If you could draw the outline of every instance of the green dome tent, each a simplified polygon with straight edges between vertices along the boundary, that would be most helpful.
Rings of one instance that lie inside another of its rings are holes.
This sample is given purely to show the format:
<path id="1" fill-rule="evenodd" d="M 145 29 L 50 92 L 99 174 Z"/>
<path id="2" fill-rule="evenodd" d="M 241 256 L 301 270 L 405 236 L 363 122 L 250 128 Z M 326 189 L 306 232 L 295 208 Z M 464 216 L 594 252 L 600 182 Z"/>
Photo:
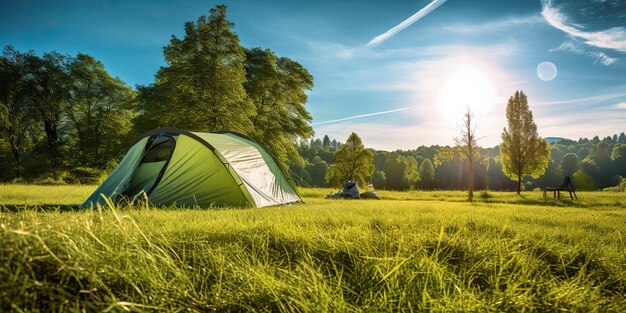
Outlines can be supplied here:
<path id="1" fill-rule="evenodd" d="M 87 207 L 105 204 L 104 195 L 116 201 L 123 198 L 147 198 L 152 204 L 167 205 L 173 204 L 189 206 L 194 205 L 205 206 L 216 205 L 261 207 L 286 204 L 302 201 L 291 178 L 281 168 L 271 153 L 261 145 L 248 137 L 230 132 L 203 133 L 186 131 L 173 128 L 159 128 L 144 134 L 137 138 L 119 164 L 96 190 L 80 207 Z"/>

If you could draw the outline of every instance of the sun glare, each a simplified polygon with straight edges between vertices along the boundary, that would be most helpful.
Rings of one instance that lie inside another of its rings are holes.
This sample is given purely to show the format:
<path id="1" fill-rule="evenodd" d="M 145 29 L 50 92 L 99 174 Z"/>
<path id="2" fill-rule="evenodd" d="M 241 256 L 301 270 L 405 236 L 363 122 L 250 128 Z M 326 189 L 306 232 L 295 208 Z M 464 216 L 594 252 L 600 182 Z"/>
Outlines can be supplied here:
<path id="1" fill-rule="evenodd" d="M 482 115 L 487 113 L 492 110 L 497 101 L 497 97 L 494 86 L 490 78 L 481 70 L 471 65 L 464 64 L 452 68 L 450 72 L 444 76 L 439 88 L 437 99 L 437 105 L 442 115 L 447 121 L 452 122 L 460 121 L 464 113 L 469 109 L 475 114 Z"/>

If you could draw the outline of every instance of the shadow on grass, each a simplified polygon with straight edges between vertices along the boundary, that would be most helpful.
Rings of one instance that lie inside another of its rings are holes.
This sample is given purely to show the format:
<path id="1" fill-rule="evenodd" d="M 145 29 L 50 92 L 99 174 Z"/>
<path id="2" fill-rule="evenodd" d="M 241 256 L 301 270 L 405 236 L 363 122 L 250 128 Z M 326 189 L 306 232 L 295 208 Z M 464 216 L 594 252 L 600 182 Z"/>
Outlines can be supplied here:
<path id="1" fill-rule="evenodd" d="M 505 199 L 491 198 L 485 198 L 475 197 L 472 203 L 477 204 L 483 203 L 496 204 L 509 204 L 530 205 L 534 205 L 558 207 L 571 207 L 586 208 L 599 205 L 601 204 L 596 203 L 588 203 L 582 202 L 578 200 L 562 199 L 542 198 L 530 198 L 521 194 L 520 198 L 512 200 Z M 470 202 L 469 199 L 445 199 L 445 198 L 440 201 L 449 202 Z M 423 199 L 416 199 L 417 202 Z"/>
<path id="2" fill-rule="evenodd" d="M 52 212 L 74 212 L 88 210 L 84 208 L 80 208 L 79 204 L 34 204 L 36 205 L 28 204 L 0 204 L 0 212 L 11 212 L 16 213 L 22 211 Z"/>

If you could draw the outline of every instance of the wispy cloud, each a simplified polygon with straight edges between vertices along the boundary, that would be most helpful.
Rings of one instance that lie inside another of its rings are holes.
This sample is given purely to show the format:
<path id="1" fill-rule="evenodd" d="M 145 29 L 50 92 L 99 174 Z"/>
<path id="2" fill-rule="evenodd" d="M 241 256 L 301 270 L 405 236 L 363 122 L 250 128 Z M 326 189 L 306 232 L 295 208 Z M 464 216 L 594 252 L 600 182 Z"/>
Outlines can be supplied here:
<path id="1" fill-rule="evenodd" d="M 626 101 L 622 102 L 620 102 L 614 105 L 614 108 L 619 109 L 626 109 Z"/>
<path id="2" fill-rule="evenodd" d="M 626 28 L 622 27 L 615 27 L 600 31 L 586 31 L 579 29 L 583 27 L 569 22 L 568 17 L 561 11 L 557 8 L 553 7 L 550 0 L 542 0 L 542 16 L 552 26 L 570 35 L 570 36 L 582 39 L 587 45 L 606 49 L 610 49 L 622 52 L 626 52 Z"/>
<path id="3" fill-rule="evenodd" d="M 549 50 L 550 52 L 559 51 L 565 51 L 580 55 L 584 55 L 589 56 L 595 58 L 594 64 L 598 62 L 602 63 L 604 65 L 610 65 L 618 61 L 616 58 L 609 57 L 609 56 L 602 52 L 596 51 L 588 51 L 584 49 L 572 41 L 567 41 L 562 43 L 559 47 Z"/>
<path id="4" fill-rule="evenodd" d="M 320 137 L 326 134 L 330 137 L 340 139 L 343 141 L 353 132 L 357 133 L 362 139 L 365 146 L 369 148 L 391 151 L 398 149 L 414 149 L 421 145 L 454 145 L 453 138 L 455 135 L 452 130 L 441 130 L 433 131 L 433 127 L 437 127 L 437 125 L 422 123 L 410 125 L 390 125 L 386 123 L 359 122 L 355 122 L 348 127 L 340 124 L 332 124 L 320 126 L 315 129 L 316 135 Z"/>
<path id="5" fill-rule="evenodd" d="M 413 15 L 394 27 L 388 30 L 384 33 L 372 39 L 365 47 L 374 47 L 380 44 L 389 39 L 395 35 L 399 32 L 408 27 L 434 10 L 447 1 L 448 0 L 433 0 L 433 1 Z"/>
<path id="6" fill-rule="evenodd" d="M 489 32 L 494 31 L 498 31 L 507 28 L 517 26 L 524 26 L 542 23 L 546 21 L 539 15 L 535 14 L 531 15 L 519 17 L 511 17 L 480 24 L 457 24 L 444 27 L 445 30 L 462 34 L 469 34 Z"/>
<path id="7" fill-rule="evenodd" d="M 379 115 L 392 113 L 409 110 L 411 109 L 415 109 L 417 107 L 405 107 L 405 108 L 383 111 L 352 116 L 343 118 L 313 123 L 310 125 L 320 125 L 325 124 L 336 123 L 350 120 L 362 118 Z"/>
<path id="8" fill-rule="evenodd" d="M 605 101 L 623 97 L 626 97 L 626 93 L 620 92 L 622 93 L 614 93 L 604 94 L 586 97 L 571 99 L 555 101 L 547 101 L 536 103 L 536 105 L 547 105 L 570 104 L 597 104 Z"/>

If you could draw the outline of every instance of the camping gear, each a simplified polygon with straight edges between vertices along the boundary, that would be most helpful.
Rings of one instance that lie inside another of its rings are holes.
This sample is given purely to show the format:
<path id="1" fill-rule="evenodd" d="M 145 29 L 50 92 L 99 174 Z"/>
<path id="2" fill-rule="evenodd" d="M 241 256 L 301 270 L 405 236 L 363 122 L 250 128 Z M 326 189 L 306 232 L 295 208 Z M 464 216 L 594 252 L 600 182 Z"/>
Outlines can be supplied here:
<path id="1" fill-rule="evenodd" d="M 376 199 L 381 200 L 381 198 L 373 191 L 373 187 L 368 186 L 367 191 L 359 194 L 359 191 L 356 182 L 350 181 L 345 181 L 343 189 L 333 194 L 330 194 L 325 197 L 328 199 L 337 199 L 341 198 L 354 199 Z"/>
<path id="2" fill-rule="evenodd" d="M 327 198 L 341 198 L 356 199 L 360 198 L 360 196 L 356 182 L 350 181 L 345 181 L 343 185 L 344 185 L 343 189 L 339 191 L 334 194 L 330 194 L 325 197 Z"/>
<path id="3" fill-rule="evenodd" d="M 380 196 L 378 196 L 375 192 L 371 191 L 367 191 L 360 194 L 360 196 L 361 199 L 374 199 L 381 200 Z"/>
<path id="4" fill-rule="evenodd" d="M 568 191 L 571 199 L 577 198 L 574 188 L 574 187 L 569 176 L 565 176 L 565 177 L 560 187 L 543 187 L 542 186 L 541 191 L 543 191 L 543 196 L 545 199 L 546 195 L 547 190 L 548 191 L 552 191 L 553 193 L 553 198 L 556 198 L 558 193 L 558 198 L 560 198 L 560 191 Z M 573 197 L 572 195 L 573 192 Z"/>
<path id="5" fill-rule="evenodd" d="M 261 207 L 286 204 L 302 201 L 290 176 L 280 167 L 278 162 L 268 150 L 254 140 L 243 135 L 232 132 L 199 133 L 172 128 L 159 128 L 139 136 L 130 147 L 125 156 L 109 176 L 80 207 L 87 207 L 106 204 L 103 195 L 115 201 L 124 200 L 146 199 L 154 205 L 213 206 L 240 206 Z"/>

